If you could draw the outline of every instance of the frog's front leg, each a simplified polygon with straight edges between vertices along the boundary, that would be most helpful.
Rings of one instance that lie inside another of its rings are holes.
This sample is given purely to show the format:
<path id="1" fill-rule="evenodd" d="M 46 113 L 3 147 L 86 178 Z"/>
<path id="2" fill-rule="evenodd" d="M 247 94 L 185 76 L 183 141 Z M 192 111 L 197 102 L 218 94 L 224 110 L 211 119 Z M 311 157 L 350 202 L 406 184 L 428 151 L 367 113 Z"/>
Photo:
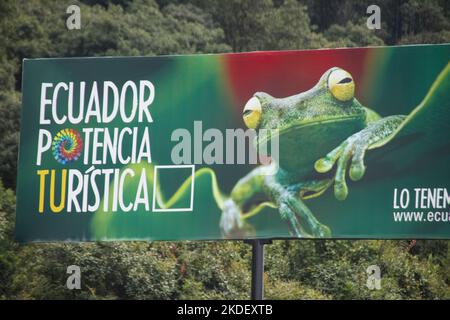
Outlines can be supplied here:
<path id="1" fill-rule="evenodd" d="M 356 181 L 362 178 L 365 172 L 364 158 L 366 150 L 375 148 L 382 145 L 385 141 L 389 139 L 396 129 L 404 120 L 406 116 L 400 115 L 396 115 L 380 119 L 369 123 L 366 128 L 354 134 L 348 138 L 336 148 L 315 163 L 315 169 L 320 173 L 329 172 L 337 161 L 335 178 L 334 193 L 338 200 L 344 200 L 348 194 L 348 189 L 346 183 L 346 172 L 349 160 L 351 159 L 349 175 L 352 180 Z"/>

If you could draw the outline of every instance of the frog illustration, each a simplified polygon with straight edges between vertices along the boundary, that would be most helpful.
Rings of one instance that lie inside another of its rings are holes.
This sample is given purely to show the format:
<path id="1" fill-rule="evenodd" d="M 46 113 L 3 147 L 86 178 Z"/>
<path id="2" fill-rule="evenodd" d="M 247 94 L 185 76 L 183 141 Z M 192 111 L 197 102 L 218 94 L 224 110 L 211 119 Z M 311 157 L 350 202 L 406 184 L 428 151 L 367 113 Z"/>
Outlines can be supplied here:
<path id="1" fill-rule="evenodd" d="M 243 216 L 255 212 L 261 203 L 270 203 L 272 207 L 278 208 L 281 218 L 287 222 L 292 236 L 299 237 L 330 237 L 331 233 L 328 227 L 320 223 L 305 204 L 304 200 L 321 195 L 330 187 L 334 185 L 334 195 L 339 200 L 346 199 L 348 192 L 346 180 L 347 171 L 351 180 L 356 181 L 361 179 L 365 172 L 364 160 L 366 151 L 383 145 L 404 120 L 406 115 L 394 115 L 382 118 L 374 111 L 362 105 L 354 96 L 355 84 L 352 75 L 341 68 L 333 67 L 325 72 L 315 86 L 308 91 L 284 98 L 275 98 L 266 93 L 258 92 L 247 102 L 243 110 L 243 119 L 247 127 L 253 129 L 277 129 L 279 144 L 279 159 L 273 159 L 271 164 L 257 167 L 236 183 L 229 197 L 223 204 L 220 226 L 224 235 L 230 237 L 244 227 Z M 257 146 L 271 139 L 270 133 L 263 136 L 259 134 L 257 141 Z"/>
<path id="2" fill-rule="evenodd" d="M 409 176 L 420 168 L 427 170 L 431 163 L 445 161 L 449 148 L 448 135 L 449 121 L 450 63 L 447 63 L 432 84 L 420 103 L 411 108 L 407 116 L 397 115 L 382 118 L 375 112 L 362 105 L 355 97 L 355 84 L 351 75 L 343 69 L 332 68 L 324 73 L 316 85 L 308 91 L 286 98 L 275 98 L 266 93 L 257 93 L 244 105 L 243 121 L 249 128 L 278 130 L 257 130 L 256 146 L 263 145 L 278 135 L 279 147 L 279 156 L 273 158 L 270 164 L 256 167 L 237 182 L 230 192 L 222 192 L 214 169 L 209 166 L 200 167 L 169 197 L 153 174 L 155 168 L 153 163 L 133 164 L 130 169 L 146 168 L 147 176 L 150 193 L 154 192 L 155 207 L 167 209 L 185 207 L 186 201 L 194 199 L 195 216 L 181 215 L 182 219 L 174 219 L 166 215 L 138 215 L 133 216 L 139 225 L 147 224 L 142 234 L 158 234 L 166 238 L 167 226 L 185 232 L 212 225 L 210 231 L 221 233 L 221 238 L 230 239 L 285 237 L 303 237 L 324 238 L 331 237 L 331 230 L 319 221 L 306 204 L 308 199 L 320 196 L 329 189 L 333 189 L 336 201 L 345 199 L 348 194 L 346 179 L 359 180 L 365 175 L 365 162 L 370 166 L 371 176 L 367 176 L 363 188 L 367 188 L 374 177 L 373 173 L 383 175 L 396 174 L 396 177 Z M 114 234 L 120 238 L 129 236 L 124 225 L 133 226 L 129 221 L 131 215 L 105 214 L 100 209 L 92 220 L 92 229 L 98 240 Z M 270 229 L 272 223 L 278 228 L 279 216 L 271 216 L 277 212 L 289 228 L 290 234 L 286 234 L 284 228 L 273 233 Z M 137 190 L 139 180 L 128 180 L 127 190 Z M 346 213 L 320 212 L 320 216 Z M 206 235 L 207 239 L 219 236 L 214 233 Z M 449 172 L 442 172 L 443 180 Z M 444 160 L 439 158 L 444 149 Z M 214 201 L 218 209 L 210 206 Z M 261 226 L 268 226 L 265 231 Z M 265 210 L 269 207 L 276 210 Z"/>

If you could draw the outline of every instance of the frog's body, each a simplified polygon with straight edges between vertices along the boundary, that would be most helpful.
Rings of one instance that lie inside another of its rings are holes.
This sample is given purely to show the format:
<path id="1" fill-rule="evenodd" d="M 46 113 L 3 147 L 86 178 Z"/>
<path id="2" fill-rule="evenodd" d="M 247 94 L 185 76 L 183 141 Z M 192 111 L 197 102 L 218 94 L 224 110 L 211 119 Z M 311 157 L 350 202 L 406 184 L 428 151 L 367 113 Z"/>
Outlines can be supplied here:
<path id="1" fill-rule="evenodd" d="M 271 203 L 278 208 L 282 218 L 288 222 L 292 234 L 297 237 L 330 237 L 330 229 L 318 222 L 302 200 L 322 194 L 334 183 L 334 192 L 337 199 L 342 200 L 347 197 L 346 174 L 347 164 L 351 160 L 349 175 L 352 180 L 360 180 L 364 174 L 365 169 L 363 161 L 366 150 L 378 146 L 393 133 L 406 117 L 401 115 L 382 118 L 373 111 L 360 104 L 354 96 L 354 84 L 351 74 L 339 68 L 331 68 L 323 74 L 318 83 L 311 90 L 285 98 L 275 98 L 265 93 L 257 93 L 249 100 L 244 109 L 244 121 L 249 128 L 257 129 L 278 129 L 265 136 L 258 136 L 258 144 L 265 143 L 271 138 L 271 134 L 278 134 L 280 157 L 269 165 L 257 167 L 246 176 L 237 182 L 231 193 L 230 198 L 224 202 L 221 223 L 221 228 L 224 234 L 230 236 L 243 227 L 243 217 L 262 201 Z M 336 162 L 336 172 L 330 173 Z M 333 150 L 322 158 L 329 150 Z M 271 132 L 265 130 L 259 132 Z"/>

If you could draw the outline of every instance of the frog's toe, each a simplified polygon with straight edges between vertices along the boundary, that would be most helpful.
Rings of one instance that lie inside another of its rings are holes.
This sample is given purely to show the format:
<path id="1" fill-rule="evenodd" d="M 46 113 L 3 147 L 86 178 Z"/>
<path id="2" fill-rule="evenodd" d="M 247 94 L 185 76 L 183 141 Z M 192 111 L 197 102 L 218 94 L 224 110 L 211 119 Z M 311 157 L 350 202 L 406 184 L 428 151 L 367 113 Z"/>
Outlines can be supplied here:
<path id="1" fill-rule="evenodd" d="M 351 180 L 356 181 L 360 180 L 363 176 L 365 172 L 365 166 L 363 162 L 356 162 L 358 163 L 353 162 L 350 168 L 349 175 L 351 179 Z"/>
<path id="2" fill-rule="evenodd" d="M 368 145 L 364 144 L 358 144 L 360 145 L 356 145 L 353 153 L 352 162 L 349 173 L 350 178 L 354 181 L 356 181 L 360 180 L 363 176 L 366 168 L 364 164 L 364 158 Z"/>
<path id="3" fill-rule="evenodd" d="M 330 238 L 332 235 L 330 228 L 324 225 L 321 225 L 320 228 L 320 236 L 323 238 Z"/>
<path id="4" fill-rule="evenodd" d="M 345 143 L 330 151 L 325 157 L 320 159 L 316 161 L 314 166 L 316 171 L 320 173 L 325 173 L 331 170 L 336 162 L 338 160 L 346 146 L 346 144 Z"/>
<path id="5" fill-rule="evenodd" d="M 335 178 L 334 193 L 336 198 L 341 201 L 346 199 L 348 194 L 348 190 L 346 182 L 346 173 L 348 162 L 352 154 L 351 145 L 347 145 L 343 153 L 339 159 L 337 166 Z"/>
<path id="6" fill-rule="evenodd" d="M 334 192 L 336 199 L 342 201 L 346 199 L 348 195 L 348 188 L 345 181 L 341 182 L 336 181 L 335 185 L 334 186 Z"/>
<path id="7" fill-rule="evenodd" d="M 314 166 L 316 171 L 320 173 L 325 173 L 331 170 L 334 164 L 334 162 L 332 162 L 328 159 L 326 158 L 322 158 L 316 161 Z"/>

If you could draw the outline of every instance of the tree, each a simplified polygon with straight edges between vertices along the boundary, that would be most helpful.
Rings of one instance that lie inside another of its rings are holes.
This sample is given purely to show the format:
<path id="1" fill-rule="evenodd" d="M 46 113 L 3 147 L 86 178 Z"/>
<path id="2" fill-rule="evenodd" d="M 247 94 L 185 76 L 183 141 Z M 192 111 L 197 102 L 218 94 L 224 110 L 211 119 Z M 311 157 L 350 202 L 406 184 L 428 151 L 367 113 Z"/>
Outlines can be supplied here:
<path id="1" fill-rule="evenodd" d="M 20 117 L 20 94 L 13 90 L 0 90 L 0 112 L 1 116 L 0 121 L 0 177 L 5 181 L 5 185 L 8 187 L 14 188 L 15 186 L 17 170 L 17 160 L 19 136 L 19 131 L 20 125 L 19 121 Z"/>
<path id="2" fill-rule="evenodd" d="M 228 1 L 212 0 L 203 5 L 203 8 L 208 7 L 208 11 L 212 14 L 214 19 L 218 22 L 224 31 L 226 42 L 231 45 L 233 51 L 237 52 L 241 51 L 256 50 L 258 47 L 258 43 L 265 35 L 264 30 L 265 26 L 262 17 L 265 12 L 273 7 L 271 0 L 232 0 Z"/>
<path id="3" fill-rule="evenodd" d="M 356 24 L 349 21 L 344 25 L 339 25 L 335 24 L 329 27 L 323 34 L 332 45 L 332 47 L 353 47 L 376 46 L 381 46 L 385 44 L 382 39 L 376 35 L 374 31 L 367 28 L 364 20 Z"/>
<path id="4" fill-rule="evenodd" d="M 263 13 L 262 18 L 264 29 L 264 36 L 260 38 L 260 42 L 257 49 L 264 50 L 297 49 L 326 47 L 328 44 L 325 38 L 320 34 L 314 32 L 314 26 L 311 27 L 311 23 L 305 7 L 294 0 L 286 0 L 283 4 L 278 7 L 274 7 Z"/>
<path id="5" fill-rule="evenodd" d="M 15 246 L 12 240 L 13 235 L 14 223 L 15 197 L 13 192 L 5 188 L 0 180 L 0 299 L 8 298 L 11 294 L 11 288 L 15 270 L 16 257 L 14 252 Z"/>

